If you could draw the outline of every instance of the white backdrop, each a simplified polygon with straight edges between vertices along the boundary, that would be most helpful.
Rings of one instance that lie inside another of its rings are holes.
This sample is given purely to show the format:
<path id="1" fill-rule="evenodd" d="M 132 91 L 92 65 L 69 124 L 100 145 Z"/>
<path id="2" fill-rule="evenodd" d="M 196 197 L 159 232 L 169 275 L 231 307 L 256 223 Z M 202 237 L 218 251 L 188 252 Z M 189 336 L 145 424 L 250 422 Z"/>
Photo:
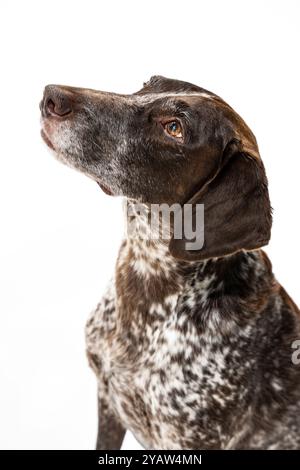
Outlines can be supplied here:
<path id="1" fill-rule="evenodd" d="M 300 1 L 253 0 L 117 1 L 70 0 L 32 1 L 1 0 L 0 13 L 1 80 L 0 121 L 1 136 L 0 183 L 1 207 L 0 282 L 0 449 L 93 449 L 96 435 L 96 382 L 85 357 L 84 326 L 88 314 L 98 301 L 112 270 L 122 230 L 121 202 L 103 194 L 95 183 L 58 163 L 47 151 L 39 136 L 39 104 L 45 84 L 57 83 L 128 93 L 135 91 L 152 75 L 158 74 L 193 82 L 220 95 L 240 113 L 256 134 L 269 179 L 271 200 L 274 208 L 274 223 L 271 243 L 267 249 L 273 263 L 275 273 L 295 301 L 299 303 L 298 213 L 300 156 L 299 143 L 300 76 L 299 61 L 300 31 Z M 138 446 L 128 433 L 123 448 L 133 449 Z"/>

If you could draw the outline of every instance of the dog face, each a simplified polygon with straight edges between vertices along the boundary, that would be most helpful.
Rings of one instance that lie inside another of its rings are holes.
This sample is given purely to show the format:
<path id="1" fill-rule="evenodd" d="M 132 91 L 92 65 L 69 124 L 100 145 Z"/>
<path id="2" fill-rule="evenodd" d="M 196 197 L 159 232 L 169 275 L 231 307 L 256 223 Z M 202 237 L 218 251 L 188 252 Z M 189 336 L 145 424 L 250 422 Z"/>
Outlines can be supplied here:
<path id="1" fill-rule="evenodd" d="M 155 76 L 139 91 L 131 95 L 122 95 L 91 90 L 51 85 L 46 87 L 41 105 L 43 138 L 59 159 L 97 181 L 104 191 L 109 194 L 126 196 L 147 203 L 167 203 L 206 202 L 207 206 L 214 205 L 213 216 L 209 215 L 210 221 L 217 221 L 217 225 L 221 224 L 224 216 L 232 218 L 232 204 L 238 221 L 241 217 L 241 211 L 245 210 L 247 221 L 242 231 L 250 231 L 257 225 L 258 232 L 247 246 L 226 242 L 226 249 L 221 248 L 222 254 L 242 248 L 253 249 L 269 240 L 270 220 L 270 210 L 265 175 L 254 135 L 237 113 L 219 97 L 201 88 L 186 82 Z M 176 256 L 186 258 L 183 246 L 175 242 L 171 247 Z M 261 223 L 257 224 L 257 215 L 262 217 Z M 233 225 L 225 230 L 232 233 Z M 216 230 L 214 222 L 209 230 Z M 216 250 L 209 249 L 209 255 Z"/>
<path id="2" fill-rule="evenodd" d="M 122 195 L 149 203 L 170 203 L 183 201 L 191 194 L 195 185 L 200 186 L 215 173 L 225 146 L 235 135 L 233 131 L 235 123 L 231 120 L 239 118 L 214 95 L 193 85 L 175 80 L 171 80 L 160 77 L 153 77 L 138 93 L 128 96 L 83 89 L 55 86 L 46 87 L 43 101 L 41 107 L 42 111 L 43 131 L 47 141 L 54 149 L 58 158 L 93 178 L 115 195 Z"/>

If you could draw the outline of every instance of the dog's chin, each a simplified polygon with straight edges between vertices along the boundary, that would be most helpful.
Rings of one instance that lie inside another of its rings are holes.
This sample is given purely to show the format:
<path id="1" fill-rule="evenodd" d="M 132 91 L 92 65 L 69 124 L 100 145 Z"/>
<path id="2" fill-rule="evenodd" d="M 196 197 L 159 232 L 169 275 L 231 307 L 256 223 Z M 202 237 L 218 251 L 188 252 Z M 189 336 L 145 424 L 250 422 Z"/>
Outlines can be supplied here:
<path id="1" fill-rule="evenodd" d="M 114 196 L 114 194 L 111 190 L 111 189 L 101 183 L 97 181 L 98 184 L 102 191 L 106 194 L 110 196 Z"/>
<path id="2" fill-rule="evenodd" d="M 99 186 L 104 193 L 110 196 L 114 196 L 115 195 L 113 191 L 106 185 L 101 182 L 100 182 L 93 176 L 82 170 L 71 164 L 71 162 L 66 158 L 64 158 L 62 154 L 56 150 L 53 144 L 50 139 L 46 133 L 42 128 L 41 130 L 41 136 L 43 140 L 51 151 L 54 152 L 55 157 L 63 163 L 86 174 L 88 176 L 95 181 L 96 181 Z"/>
<path id="3" fill-rule="evenodd" d="M 54 151 L 55 151 L 55 149 L 51 141 L 43 129 L 41 129 L 41 136 L 44 141 L 49 148 Z"/>

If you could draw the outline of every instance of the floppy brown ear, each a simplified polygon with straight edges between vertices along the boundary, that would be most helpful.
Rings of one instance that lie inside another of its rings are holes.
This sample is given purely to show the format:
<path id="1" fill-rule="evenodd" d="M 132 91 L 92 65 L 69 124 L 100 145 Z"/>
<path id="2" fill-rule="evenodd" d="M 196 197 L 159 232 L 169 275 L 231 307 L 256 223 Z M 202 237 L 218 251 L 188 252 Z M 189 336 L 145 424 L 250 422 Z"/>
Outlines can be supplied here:
<path id="1" fill-rule="evenodd" d="M 195 228 L 196 204 L 204 204 L 204 240 L 203 247 L 199 250 L 185 248 L 191 245 L 191 240 L 186 239 L 183 228 L 181 239 L 172 238 L 169 247 L 171 254 L 178 259 L 189 260 L 202 260 L 214 257 L 220 257 L 234 253 L 240 250 L 253 250 L 267 244 L 269 240 L 272 221 L 270 204 L 267 185 L 267 181 L 263 164 L 257 151 L 249 154 L 249 150 L 245 151 L 240 142 L 233 140 L 225 149 L 220 169 L 212 180 L 197 191 L 187 203 L 192 205 L 191 220 L 183 222 L 190 223 Z"/>

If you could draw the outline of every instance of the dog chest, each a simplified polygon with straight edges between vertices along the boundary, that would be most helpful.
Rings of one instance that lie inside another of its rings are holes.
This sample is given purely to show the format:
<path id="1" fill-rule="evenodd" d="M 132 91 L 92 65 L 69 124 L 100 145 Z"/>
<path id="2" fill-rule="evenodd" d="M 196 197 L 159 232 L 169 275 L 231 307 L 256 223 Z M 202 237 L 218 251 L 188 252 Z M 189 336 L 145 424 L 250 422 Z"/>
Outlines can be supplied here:
<path id="1" fill-rule="evenodd" d="M 169 449 L 181 447 L 192 448 L 196 445 L 193 439 L 196 433 L 199 438 L 203 432 L 203 421 L 209 420 L 210 416 L 215 419 L 211 413 L 212 409 L 226 407 L 229 401 L 236 400 L 235 392 L 230 398 L 230 380 L 226 368 L 226 358 L 227 350 L 217 350 L 205 336 L 201 336 L 191 321 L 185 316 L 177 317 L 175 309 L 163 320 L 164 305 L 156 306 L 156 311 L 160 312 L 159 319 L 143 324 L 133 325 L 132 332 L 129 336 L 118 334 L 117 322 L 114 330 L 108 328 L 98 344 L 97 357 L 101 359 L 102 371 L 107 377 L 110 403 L 126 428 L 131 430 L 142 444 L 147 448 L 162 447 Z M 208 426 L 202 437 L 213 445 L 220 445 L 221 440 L 227 438 L 227 431 L 220 430 L 212 425 L 210 430 Z M 174 303 L 176 298 L 167 300 Z"/>

